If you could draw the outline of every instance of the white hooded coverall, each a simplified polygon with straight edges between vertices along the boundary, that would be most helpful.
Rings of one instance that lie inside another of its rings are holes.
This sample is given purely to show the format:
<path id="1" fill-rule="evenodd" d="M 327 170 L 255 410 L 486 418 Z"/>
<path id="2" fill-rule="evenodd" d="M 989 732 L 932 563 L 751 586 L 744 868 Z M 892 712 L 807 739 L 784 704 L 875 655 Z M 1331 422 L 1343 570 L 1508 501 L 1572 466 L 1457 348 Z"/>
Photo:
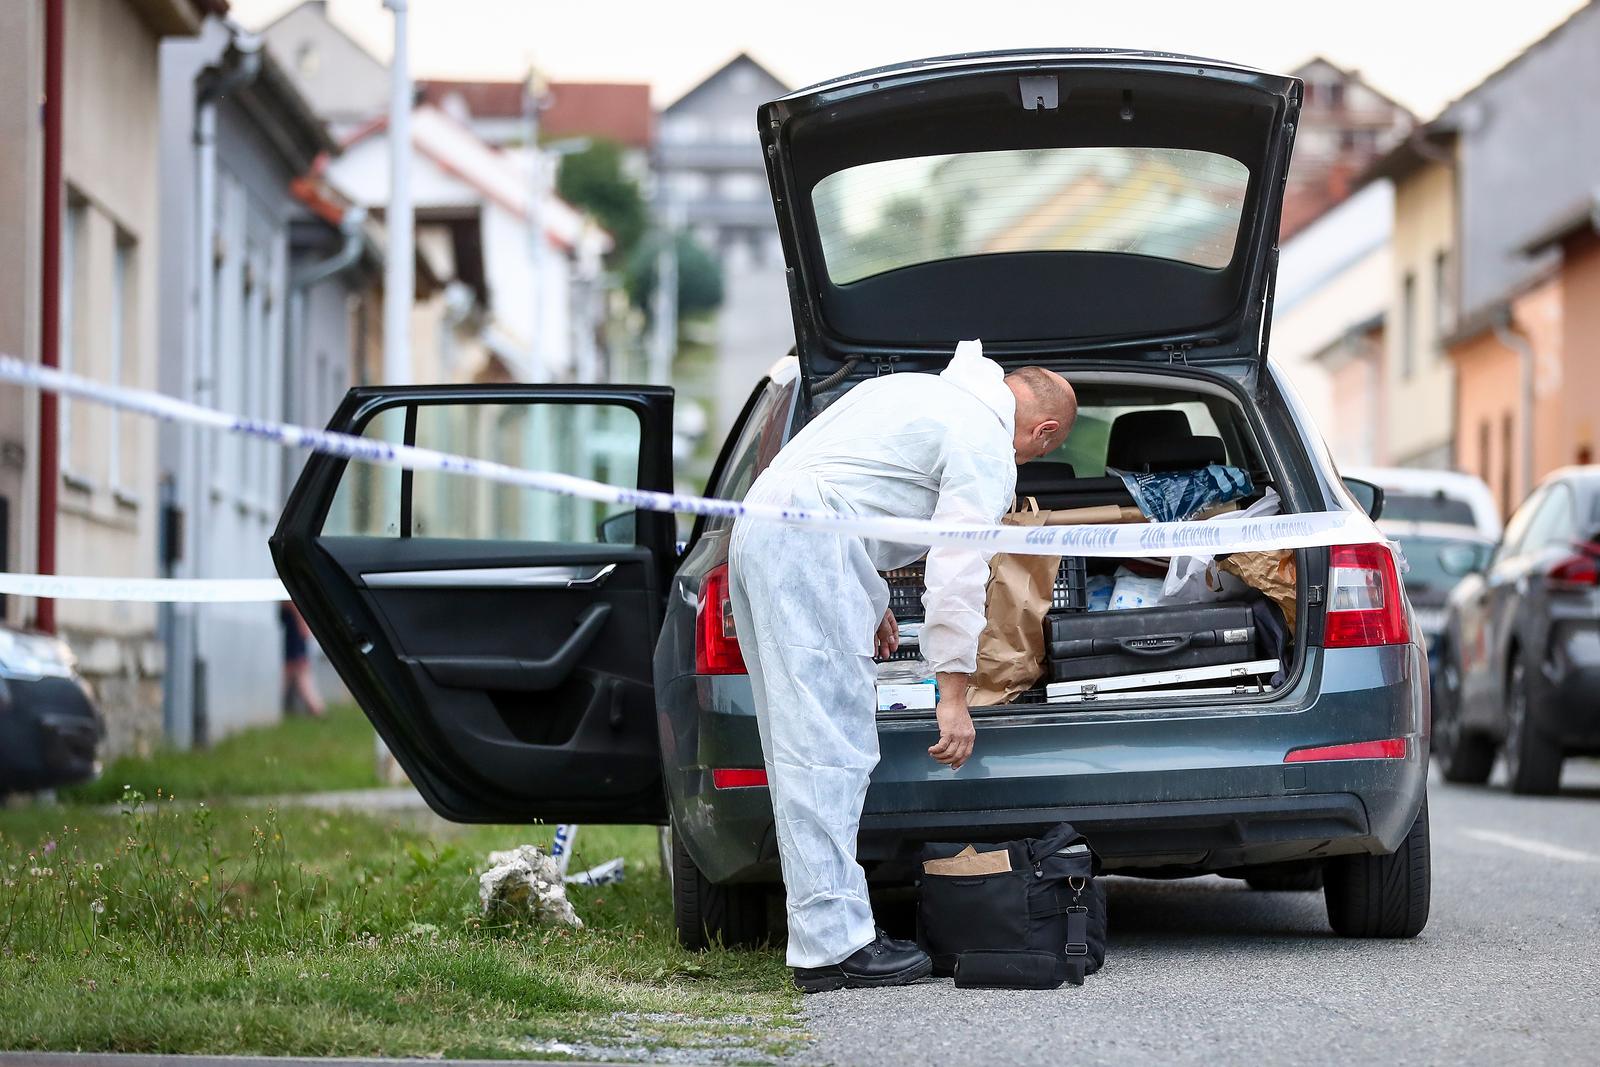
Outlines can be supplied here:
<path id="1" fill-rule="evenodd" d="M 875 939 L 864 871 L 856 861 L 857 833 L 870 773 L 879 760 L 873 639 L 890 597 L 880 572 L 906 566 L 927 551 L 921 653 L 936 671 L 971 673 L 984 620 L 989 552 L 978 548 L 908 546 L 777 523 L 738 519 L 730 548 L 730 596 L 738 640 L 751 679 L 787 896 L 789 966 L 816 967 L 837 963 Z M 983 356 L 980 343 L 968 340 L 941 374 L 901 373 L 857 384 L 797 434 L 753 484 L 747 500 L 858 515 L 910 517 L 954 524 L 995 524 L 1011 504 L 1016 478 L 1013 432 L 1016 405 L 999 365 Z"/>

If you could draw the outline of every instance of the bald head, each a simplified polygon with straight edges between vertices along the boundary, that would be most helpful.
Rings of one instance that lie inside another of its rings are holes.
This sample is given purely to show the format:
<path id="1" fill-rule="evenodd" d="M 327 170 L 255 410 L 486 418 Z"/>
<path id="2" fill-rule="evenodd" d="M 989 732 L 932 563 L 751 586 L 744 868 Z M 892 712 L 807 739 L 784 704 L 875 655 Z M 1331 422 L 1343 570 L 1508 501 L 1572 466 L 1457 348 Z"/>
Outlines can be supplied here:
<path id="1" fill-rule="evenodd" d="M 1016 400 L 1015 439 L 1016 460 L 1019 465 L 1047 454 L 1061 445 L 1069 434 L 1077 414 L 1076 396 L 1070 384 L 1059 374 L 1038 366 L 1027 366 L 1008 374 L 1005 379 Z"/>

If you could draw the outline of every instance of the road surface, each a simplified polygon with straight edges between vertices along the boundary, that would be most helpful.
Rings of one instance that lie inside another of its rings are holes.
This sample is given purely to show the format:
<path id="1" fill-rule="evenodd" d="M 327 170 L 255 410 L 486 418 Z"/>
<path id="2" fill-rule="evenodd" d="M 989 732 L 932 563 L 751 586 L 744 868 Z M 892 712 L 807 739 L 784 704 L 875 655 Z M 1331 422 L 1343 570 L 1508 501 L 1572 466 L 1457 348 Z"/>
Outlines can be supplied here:
<path id="1" fill-rule="evenodd" d="M 1462 788 L 1435 781 L 1430 790 L 1434 882 L 1431 920 L 1413 942 L 1350 941 L 1333 937 L 1327 928 L 1321 893 L 1261 893 L 1216 877 L 1169 882 L 1109 879 L 1111 948 L 1104 969 L 1084 986 L 1045 992 L 956 990 L 947 979 L 904 988 L 820 994 L 805 999 L 806 1025 L 817 1040 L 801 1058 L 808 1063 L 915 1065 L 1010 1063 L 1314 1064 L 1600 1063 L 1600 766 L 1575 761 L 1567 766 L 1563 795 L 1549 798 L 1512 797 L 1501 785 Z"/>

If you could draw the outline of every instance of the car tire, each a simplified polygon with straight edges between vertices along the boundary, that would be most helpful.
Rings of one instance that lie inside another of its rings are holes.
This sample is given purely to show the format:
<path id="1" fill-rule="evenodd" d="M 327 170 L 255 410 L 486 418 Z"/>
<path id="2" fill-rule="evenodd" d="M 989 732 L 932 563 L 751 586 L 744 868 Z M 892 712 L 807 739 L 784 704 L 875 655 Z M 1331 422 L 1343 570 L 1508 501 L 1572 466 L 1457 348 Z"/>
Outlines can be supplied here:
<path id="1" fill-rule="evenodd" d="M 1295 863 L 1274 864 L 1244 875 L 1245 882 L 1252 890 L 1274 892 L 1290 892 L 1313 891 L 1323 888 L 1324 882 L 1323 861 L 1314 860 Z"/>
<path id="2" fill-rule="evenodd" d="M 765 943 L 769 935 L 767 912 L 769 888 L 761 884 L 718 884 L 707 879 L 687 851 L 676 831 L 671 833 L 672 875 L 671 879 L 675 924 L 680 945 L 692 951 L 701 951 L 719 944 L 731 948 L 755 947 Z"/>
<path id="3" fill-rule="evenodd" d="M 1508 681 L 1506 697 L 1507 734 L 1503 749 L 1511 792 L 1518 794 L 1545 795 L 1556 793 L 1558 789 L 1563 756 L 1559 747 L 1540 733 L 1532 715 L 1533 696 L 1530 692 L 1530 680 L 1522 655 L 1519 651 L 1514 657 Z"/>
<path id="4" fill-rule="evenodd" d="M 1466 729 L 1462 721 L 1459 672 L 1455 665 L 1447 658 L 1440 668 L 1441 685 L 1433 697 L 1432 750 L 1443 778 L 1451 783 L 1485 784 L 1492 772 L 1496 748 L 1492 740 L 1483 734 Z M 1448 649 L 1441 654 L 1449 657 Z"/>
<path id="5" fill-rule="evenodd" d="M 1412 938 L 1426 926 L 1431 901 L 1431 872 L 1428 806 L 1425 798 L 1411 828 L 1395 853 L 1380 856 L 1366 855 L 1340 856 L 1327 861 L 1324 873 L 1324 895 L 1329 924 L 1337 935 L 1354 938 Z"/>

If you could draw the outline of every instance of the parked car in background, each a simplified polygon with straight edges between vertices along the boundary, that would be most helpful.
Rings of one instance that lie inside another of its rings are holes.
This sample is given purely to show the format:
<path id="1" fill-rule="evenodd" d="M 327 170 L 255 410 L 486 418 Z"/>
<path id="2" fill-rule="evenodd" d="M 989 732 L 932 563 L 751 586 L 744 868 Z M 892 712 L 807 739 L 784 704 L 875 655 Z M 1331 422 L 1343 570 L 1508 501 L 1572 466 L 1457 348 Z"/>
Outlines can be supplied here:
<path id="1" fill-rule="evenodd" d="M 1563 760 L 1569 755 L 1600 754 L 1600 466 L 1558 470 L 1540 485 L 1507 523 L 1503 538 L 1482 566 L 1469 548 L 1443 550 L 1439 560 L 1446 569 L 1466 575 L 1449 597 L 1441 642 L 1439 682 L 1434 701 L 1434 747 L 1443 775 L 1450 781 L 1481 782 L 1488 780 L 1497 749 L 1503 753 L 1513 792 L 1550 793 L 1557 789 Z"/>
<path id="2" fill-rule="evenodd" d="M 757 384 L 714 465 L 708 493 L 739 500 L 786 440 L 848 390 L 880 374 L 940 371 L 961 339 L 977 337 L 1002 365 L 1046 364 L 1076 385 L 1080 417 L 1063 449 L 1018 470 L 1018 490 L 1048 508 L 1133 503 L 1112 469 L 1191 470 L 1215 462 L 1249 471 L 1257 491 L 1275 487 L 1287 512 L 1366 512 L 1340 478 L 1316 428 L 1266 356 L 1262 316 L 1272 286 L 1283 182 L 1302 89 L 1298 80 L 1184 56 L 1091 49 L 968 54 L 881 68 L 804 89 L 763 107 L 758 117 L 791 284 L 798 346 Z M 331 661 L 432 808 L 455 821 L 669 822 L 676 918 L 684 944 L 760 942 L 781 876 L 761 743 L 728 598 L 729 520 L 702 518 L 680 549 L 673 519 L 426 471 L 402 475 L 319 454 L 308 459 L 271 542 L 279 573 Z M 1010 839 L 1068 820 L 1091 837 L 1109 869 L 1159 877 L 1219 870 L 1263 886 L 1322 881 L 1330 926 L 1345 937 L 1414 937 L 1428 920 L 1427 663 L 1390 548 L 1376 543 L 1299 550 L 1296 638 L 1271 686 L 1152 692 L 1124 700 L 1049 704 L 1042 685 L 1008 705 L 973 707 L 978 749 L 958 775 L 927 756 L 938 729 L 932 708 L 879 712 L 880 758 L 867 791 L 857 852 L 874 885 L 910 885 L 924 841 Z M 361 387 L 350 392 L 330 428 L 656 490 L 672 490 L 671 390 L 647 385 Z M 909 589 L 902 622 L 921 621 L 921 588 Z M 600 441 L 613 447 L 603 471 L 583 458 Z"/>
<path id="3" fill-rule="evenodd" d="M 52 789 L 90 780 L 99 774 L 98 746 L 104 727 L 85 681 L 77 674 L 75 659 L 65 643 L 52 636 L 23 631 L 0 625 L 0 795 Z"/>
<path id="4" fill-rule="evenodd" d="M 1384 491 L 1383 517 L 1390 521 L 1471 527 L 1492 542 L 1498 540 L 1502 531 L 1500 512 L 1490 489 L 1480 478 L 1466 473 L 1427 469 L 1373 467 L 1343 469 L 1347 476 L 1377 485 Z"/>
<path id="5" fill-rule="evenodd" d="M 1408 567 L 1402 577 L 1418 626 L 1424 637 L 1429 657 L 1430 677 L 1436 692 L 1439 683 L 1437 645 L 1445 620 L 1445 608 L 1449 595 L 1465 573 L 1483 569 L 1497 541 L 1472 526 L 1438 522 L 1422 522 L 1390 518 L 1388 508 L 1390 498 L 1386 493 L 1379 527 L 1400 544 Z"/>

